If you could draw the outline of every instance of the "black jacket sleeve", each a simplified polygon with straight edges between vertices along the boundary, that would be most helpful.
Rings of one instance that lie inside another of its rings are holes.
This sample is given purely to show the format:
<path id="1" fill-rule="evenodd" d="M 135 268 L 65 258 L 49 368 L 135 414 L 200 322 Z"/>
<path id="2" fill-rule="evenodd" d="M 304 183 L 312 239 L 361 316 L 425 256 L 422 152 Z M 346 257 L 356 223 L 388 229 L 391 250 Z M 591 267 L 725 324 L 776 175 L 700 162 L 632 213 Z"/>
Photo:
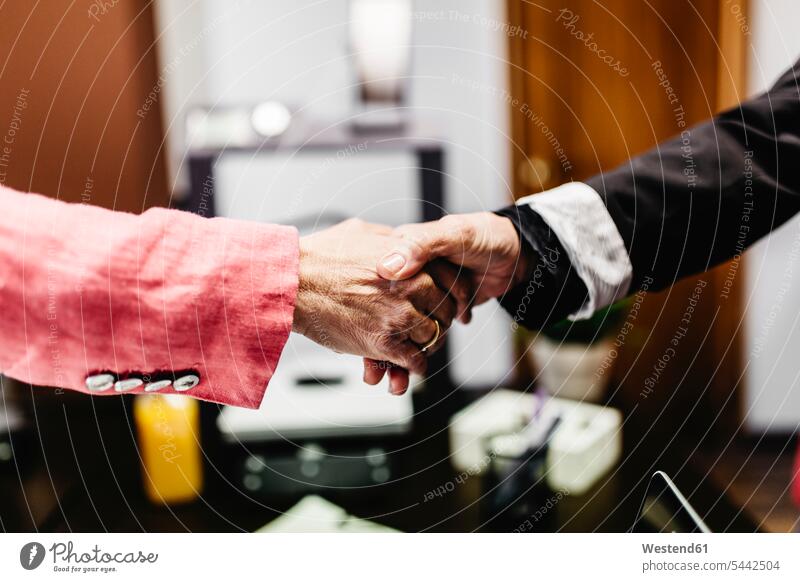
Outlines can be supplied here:
<path id="1" fill-rule="evenodd" d="M 623 240 L 633 268 L 630 292 L 636 292 L 645 281 L 649 290 L 661 290 L 682 278 L 708 269 L 737 255 L 800 211 L 800 60 L 777 81 L 769 91 L 690 129 L 613 170 L 590 178 L 586 183 L 600 195 Z M 511 206 L 496 212 L 512 220 L 536 265 L 540 265 L 536 281 L 529 280 L 509 292 L 500 302 L 520 324 L 534 328 L 553 323 L 578 310 L 586 299 L 586 288 L 575 274 L 565 254 L 558 264 L 543 259 L 545 247 L 563 249 L 545 222 L 531 208 Z M 519 310 L 528 289 L 538 293 L 535 309 L 529 308 L 521 314 Z"/>
<path id="2" fill-rule="evenodd" d="M 509 218 L 520 235 L 522 251 L 530 258 L 527 276 L 523 283 L 508 291 L 500 300 L 500 304 L 512 317 L 515 323 L 531 329 L 538 329 L 559 321 L 578 310 L 587 299 L 588 289 L 573 268 L 565 248 L 543 218 L 527 205 L 505 207 L 495 214 Z"/>
<path id="3" fill-rule="evenodd" d="M 767 92 L 690 129 L 610 172 L 594 176 L 586 183 L 600 194 L 622 237 L 633 267 L 632 291 L 639 289 L 646 278 L 652 277 L 651 290 L 665 288 L 681 278 L 710 268 L 741 253 L 746 248 L 785 222 L 800 210 L 800 65 L 799 61 Z"/>

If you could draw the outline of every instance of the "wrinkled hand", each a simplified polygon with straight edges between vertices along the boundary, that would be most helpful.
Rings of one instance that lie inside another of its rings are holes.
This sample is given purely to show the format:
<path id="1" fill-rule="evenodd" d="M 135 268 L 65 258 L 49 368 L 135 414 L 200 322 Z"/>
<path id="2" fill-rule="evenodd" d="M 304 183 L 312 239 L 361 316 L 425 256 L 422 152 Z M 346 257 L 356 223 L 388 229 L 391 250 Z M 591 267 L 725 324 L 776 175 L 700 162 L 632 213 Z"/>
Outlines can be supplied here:
<path id="1" fill-rule="evenodd" d="M 470 317 L 470 307 L 500 296 L 523 280 L 528 268 L 528 259 L 522 251 L 518 233 L 509 219 L 488 212 L 446 216 L 437 221 L 401 226 L 393 231 L 403 239 L 382 259 L 377 270 L 380 275 L 388 280 L 399 281 L 415 275 L 428 263 L 436 259 L 444 259 L 460 267 L 457 279 L 470 281 L 470 286 L 449 289 L 455 280 L 450 277 L 443 281 L 438 280 L 440 287 L 451 292 L 457 302 L 459 319 L 466 324 Z M 365 358 L 365 381 L 375 385 L 382 379 L 384 366 L 380 363 Z M 466 296 L 462 293 L 467 289 L 474 289 L 474 295 Z M 390 374 L 401 375 L 402 371 L 390 370 Z"/>
<path id="2" fill-rule="evenodd" d="M 426 359 L 419 346 L 428 343 L 435 335 L 435 324 L 431 317 L 438 321 L 443 332 L 450 326 L 456 314 L 456 303 L 436 283 L 431 275 L 424 271 L 402 281 L 391 282 L 379 276 L 376 269 L 379 261 L 399 243 L 389 228 L 354 219 L 300 239 L 300 269 L 293 330 L 335 351 L 365 356 L 377 361 L 385 361 L 416 373 L 425 374 Z M 407 375 L 392 373 L 392 392 L 403 393 L 408 385 Z M 458 282 L 452 289 L 463 296 L 469 295 Z M 442 345 L 442 337 L 429 351 L 434 351 Z"/>

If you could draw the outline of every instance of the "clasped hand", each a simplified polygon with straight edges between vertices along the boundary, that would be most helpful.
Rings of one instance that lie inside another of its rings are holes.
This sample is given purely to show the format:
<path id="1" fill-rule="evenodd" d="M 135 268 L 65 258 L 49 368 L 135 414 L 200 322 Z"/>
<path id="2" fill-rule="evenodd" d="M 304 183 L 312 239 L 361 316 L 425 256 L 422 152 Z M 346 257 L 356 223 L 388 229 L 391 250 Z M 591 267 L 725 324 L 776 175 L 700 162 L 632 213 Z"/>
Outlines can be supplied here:
<path id="1" fill-rule="evenodd" d="M 300 264 L 293 330 L 335 351 L 364 356 L 364 381 L 376 385 L 388 371 L 392 394 L 403 394 L 407 389 L 409 372 L 425 374 L 427 356 L 441 347 L 446 333 L 455 318 L 468 323 L 472 306 L 501 295 L 524 278 L 527 260 L 521 253 L 518 234 L 509 220 L 489 212 L 448 216 L 434 222 L 407 225 L 394 229 L 353 219 L 300 240 Z"/>

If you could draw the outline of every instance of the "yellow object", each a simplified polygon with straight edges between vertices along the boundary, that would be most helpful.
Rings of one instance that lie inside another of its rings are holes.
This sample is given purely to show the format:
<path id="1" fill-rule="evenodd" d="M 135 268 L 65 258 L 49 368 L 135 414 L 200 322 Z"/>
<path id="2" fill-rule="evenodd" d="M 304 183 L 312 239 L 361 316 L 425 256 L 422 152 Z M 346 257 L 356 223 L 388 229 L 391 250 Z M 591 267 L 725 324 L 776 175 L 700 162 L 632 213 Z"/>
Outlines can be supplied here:
<path id="1" fill-rule="evenodd" d="M 137 396 L 134 403 L 134 416 L 137 429 L 140 454 L 143 464 L 143 479 L 148 498 L 155 503 L 173 504 L 191 501 L 200 494 L 202 487 L 202 461 L 200 447 L 199 420 L 199 405 L 197 401 L 184 396 L 152 394 Z"/>

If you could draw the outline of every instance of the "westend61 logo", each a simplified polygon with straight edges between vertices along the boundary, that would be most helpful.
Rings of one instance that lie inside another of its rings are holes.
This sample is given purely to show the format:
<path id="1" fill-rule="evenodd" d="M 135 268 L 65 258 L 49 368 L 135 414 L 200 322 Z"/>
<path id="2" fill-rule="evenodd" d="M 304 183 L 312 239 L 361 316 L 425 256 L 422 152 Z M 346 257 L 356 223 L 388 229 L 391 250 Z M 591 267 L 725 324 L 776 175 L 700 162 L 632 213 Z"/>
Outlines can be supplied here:
<path id="1" fill-rule="evenodd" d="M 159 554 L 155 553 L 145 553 L 140 550 L 135 551 L 107 552 L 96 545 L 87 551 L 76 551 L 72 541 L 64 543 L 58 542 L 53 544 L 47 551 L 41 543 L 31 542 L 24 545 L 20 551 L 20 565 L 27 570 L 34 570 L 42 564 L 48 552 L 52 558 L 53 570 L 57 572 L 86 573 L 108 573 L 117 571 L 117 565 L 130 564 L 153 564 L 158 560 Z"/>

